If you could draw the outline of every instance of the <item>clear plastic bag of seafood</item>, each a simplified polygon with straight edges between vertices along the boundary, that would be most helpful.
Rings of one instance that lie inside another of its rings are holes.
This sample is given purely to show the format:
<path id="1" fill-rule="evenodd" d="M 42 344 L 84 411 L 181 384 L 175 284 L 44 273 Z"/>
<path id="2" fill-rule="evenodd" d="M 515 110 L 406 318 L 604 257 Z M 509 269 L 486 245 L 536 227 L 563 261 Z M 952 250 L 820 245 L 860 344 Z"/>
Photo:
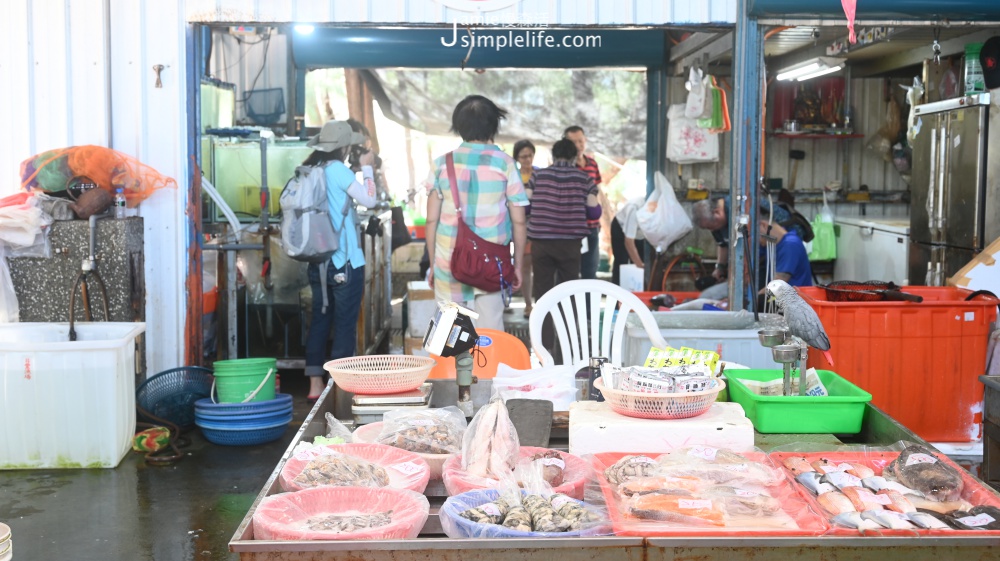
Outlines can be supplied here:
<path id="1" fill-rule="evenodd" d="M 830 521 L 836 533 L 891 534 L 895 531 L 911 534 L 927 531 L 1000 532 L 1000 500 L 967 472 L 943 454 L 923 444 L 901 441 L 887 447 L 849 446 L 818 448 L 815 443 L 786 445 L 771 452 L 772 458 L 783 466 L 787 473 L 817 506 L 818 511 Z"/>
<path id="2" fill-rule="evenodd" d="M 519 460 L 519 442 L 516 430 L 511 420 L 503 398 L 499 394 L 495 394 L 489 403 L 476 413 L 463 437 L 461 463 L 462 469 L 471 476 L 500 480 L 512 472 Z"/>
<path id="3" fill-rule="evenodd" d="M 338 440 L 334 443 L 348 443 L 352 441 L 352 433 L 345 425 L 335 418 L 333 414 L 329 412 L 325 414 L 327 425 L 326 437 L 328 438 Z"/>
<path id="4" fill-rule="evenodd" d="M 430 469 L 426 461 L 415 453 L 385 445 L 364 443 L 320 445 L 293 454 L 285 463 L 280 472 L 280 484 L 285 491 L 294 491 L 316 487 L 358 487 L 381 488 L 388 487 L 423 492 L 429 480 Z"/>
<path id="5" fill-rule="evenodd" d="M 615 533 L 619 535 L 667 536 L 691 531 L 714 535 L 772 534 L 777 535 L 820 535 L 830 528 L 804 498 L 788 485 L 783 472 L 759 449 L 738 452 L 706 446 L 688 446 L 663 454 L 638 454 L 604 453 L 588 457 L 598 473 L 599 484 L 596 489 L 588 488 L 588 498 L 594 491 L 604 496 Z"/>
<path id="6" fill-rule="evenodd" d="M 414 452 L 429 454 L 453 454 L 461 451 L 462 439 L 468 424 L 462 412 L 456 407 L 446 407 L 444 408 L 413 411 L 401 410 L 388 411 L 383 416 L 383 428 L 376 439 L 376 443 L 388 445 Z"/>

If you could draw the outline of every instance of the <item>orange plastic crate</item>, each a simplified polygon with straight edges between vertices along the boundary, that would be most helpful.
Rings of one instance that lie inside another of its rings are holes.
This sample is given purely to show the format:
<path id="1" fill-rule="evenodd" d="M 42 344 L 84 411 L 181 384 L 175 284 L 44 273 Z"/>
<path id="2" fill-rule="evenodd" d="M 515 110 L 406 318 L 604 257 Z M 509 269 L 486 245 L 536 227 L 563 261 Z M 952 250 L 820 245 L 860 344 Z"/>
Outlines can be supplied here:
<path id="1" fill-rule="evenodd" d="M 824 289 L 815 287 L 797 289 L 817 312 L 831 341 L 831 353 L 836 365 L 831 365 L 820 352 L 810 352 L 808 366 L 824 370 L 833 370 L 873 395 L 872 403 L 926 440 L 934 442 L 969 442 L 981 438 L 983 387 L 978 378 L 984 371 L 990 324 L 997 318 L 997 301 L 987 297 L 965 302 L 971 291 L 953 287 L 912 287 L 904 287 L 905 292 L 923 296 L 923 303 L 895 302 L 829 302 Z"/>
<path id="2" fill-rule="evenodd" d="M 666 294 L 673 296 L 678 304 L 698 298 L 700 294 L 699 292 L 687 291 L 670 291 L 666 292 L 662 291 L 643 291 L 641 292 L 633 292 L 647 307 L 651 307 L 652 305 L 651 299 L 657 295 Z"/>

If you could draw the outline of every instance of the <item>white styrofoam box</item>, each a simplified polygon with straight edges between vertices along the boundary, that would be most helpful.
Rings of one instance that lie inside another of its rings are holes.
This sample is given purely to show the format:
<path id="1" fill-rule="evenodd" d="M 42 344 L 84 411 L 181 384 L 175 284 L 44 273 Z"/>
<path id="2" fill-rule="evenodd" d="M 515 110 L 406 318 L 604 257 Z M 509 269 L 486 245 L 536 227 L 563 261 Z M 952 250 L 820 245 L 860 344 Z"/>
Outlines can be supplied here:
<path id="1" fill-rule="evenodd" d="M 130 448 L 135 428 L 135 338 L 145 331 L 145 323 L 75 323 L 77 341 L 69 341 L 69 323 L 0 323 L 0 455 L 0 469 L 51 468 L 115 468 Z"/>
<path id="2" fill-rule="evenodd" d="M 723 360 L 740 364 L 753 369 L 767 369 L 776 367 L 771 350 L 761 345 L 757 333 L 760 327 L 754 323 L 752 315 L 740 312 L 692 311 L 653 312 L 661 334 L 672 348 L 687 347 L 718 352 Z M 635 317 L 629 316 L 622 348 L 623 366 L 640 365 L 644 363 L 652 344 L 646 331 Z M 761 319 L 771 321 L 772 317 L 761 314 Z"/>
<path id="3" fill-rule="evenodd" d="M 639 292 L 644 290 L 644 270 L 633 264 L 620 265 L 620 272 L 619 285 L 623 288 L 630 291 Z"/>
<path id="4" fill-rule="evenodd" d="M 438 308 L 434 295 L 434 291 L 426 281 L 412 281 L 407 283 L 407 305 L 408 319 L 407 334 L 412 337 L 423 337 L 430 321 L 437 312 Z"/>
<path id="5" fill-rule="evenodd" d="M 754 445 L 754 429 L 751 421 L 745 417 L 742 407 L 737 403 L 715 402 L 705 414 L 686 419 L 664 420 L 641 419 L 624 416 L 614 412 L 606 402 L 580 401 L 570 405 L 569 424 L 569 453 L 576 455 L 610 452 L 641 453 L 663 453 L 686 446 L 703 445 L 738 451 L 750 451 Z"/>

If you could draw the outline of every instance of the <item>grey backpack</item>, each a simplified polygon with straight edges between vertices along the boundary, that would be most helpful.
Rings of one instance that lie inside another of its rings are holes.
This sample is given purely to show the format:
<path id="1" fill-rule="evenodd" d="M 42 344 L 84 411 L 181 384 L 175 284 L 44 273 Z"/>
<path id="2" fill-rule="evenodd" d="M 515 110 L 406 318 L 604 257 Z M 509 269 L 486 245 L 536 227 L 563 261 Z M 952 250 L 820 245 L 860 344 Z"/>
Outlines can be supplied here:
<path id="1" fill-rule="evenodd" d="M 281 213 L 281 244 L 288 257 L 296 260 L 320 264 L 320 277 L 323 288 L 323 306 L 324 312 L 328 304 L 326 285 L 327 267 L 332 256 L 339 247 L 340 231 L 333 226 L 329 211 L 325 170 L 320 166 L 300 166 L 295 169 L 295 174 L 286 184 L 279 198 Z M 342 213 L 345 217 L 348 213 L 351 197 L 347 195 Z"/>

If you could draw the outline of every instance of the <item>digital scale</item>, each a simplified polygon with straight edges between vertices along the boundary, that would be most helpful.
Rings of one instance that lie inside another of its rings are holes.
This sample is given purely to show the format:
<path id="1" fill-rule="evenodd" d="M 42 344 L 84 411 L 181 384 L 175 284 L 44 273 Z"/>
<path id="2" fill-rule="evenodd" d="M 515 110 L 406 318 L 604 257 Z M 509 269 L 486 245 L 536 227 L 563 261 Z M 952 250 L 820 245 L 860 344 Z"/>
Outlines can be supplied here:
<path id="1" fill-rule="evenodd" d="M 424 382 L 419 389 L 397 394 L 373 395 L 355 395 L 352 399 L 352 414 L 356 425 L 362 425 L 382 421 L 383 414 L 388 411 L 401 409 L 412 410 L 429 409 L 433 391 L 432 383 Z"/>

